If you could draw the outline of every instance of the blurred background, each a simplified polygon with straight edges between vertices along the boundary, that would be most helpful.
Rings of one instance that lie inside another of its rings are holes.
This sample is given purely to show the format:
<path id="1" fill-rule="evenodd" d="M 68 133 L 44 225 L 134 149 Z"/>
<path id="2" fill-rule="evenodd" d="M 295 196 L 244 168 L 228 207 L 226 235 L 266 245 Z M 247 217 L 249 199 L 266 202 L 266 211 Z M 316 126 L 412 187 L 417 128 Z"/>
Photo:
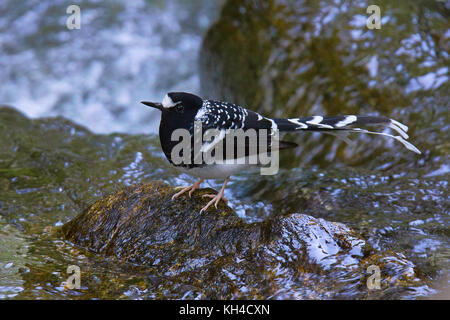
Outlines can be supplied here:
<path id="1" fill-rule="evenodd" d="M 140 105 L 141 100 L 161 100 L 167 91 L 181 90 L 241 104 L 269 116 L 284 117 L 347 114 L 381 115 L 393 118 L 409 126 L 410 141 L 422 151 L 422 156 L 410 152 L 391 139 L 364 135 L 353 135 L 354 144 L 348 145 L 331 136 L 307 133 L 288 135 L 287 139 L 300 143 L 299 147 L 281 154 L 280 171 L 277 176 L 261 176 L 257 169 L 234 176 L 225 191 L 230 205 L 245 222 L 271 221 L 275 223 L 295 212 L 344 224 L 357 232 L 371 252 L 385 254 L 384 264 L 390 270 L 381 291 L 369 292 L 361 280 L 365 273 L 358 269 L 334 269 L 334 264 L 311 268 L 310 279 L 289 278 L 277 271 L 272 273 L 282 278 L 256 283 L 255 291 L 247 291 L 245 273 L 233 275 L 233 286 L 215 291 L 216 297 L 259 299 L 264 298 L 411 299 L 449 296 L 450 138 L 449 29 L 450 1 L 414 0 L 377 0 L 381 10 L 381 29 L 370 30 L 366 27 L 368 0 L 189 0 L 83 1 L 1 0 L 0 8 L 0 299 L 183 298 L 204 298 L 213 286 L 197 276 L 200 271 L 187 276 L 162 277 L 154 270 L 139 270 L 74 246 L 55 235 L 54 231 L 100 199 L 130 185 L 162 180 L 172 185 L 187 185 L 195 179 L 172 168 L 162 154 L 157 133 L 160 113 Z M 68 291 L 62 284 L 67 277 L 66 265 L 77 264 L 90 277 L 82 291 Z M 81 30 L 67 30 L 67 7 L 73 3 L 81 7 Z M 203 185 L 218 189 L 223 181 L 208 181 Z M 218 274 L 224 274 L 217 264 L 211 267 Z M 295 258 L 291 267 L 298 272 Z"/>
<path id="2" fill-rule="evenodd" d="M 222 0 L 201 0 L 183 1 L 145 0 L 127 1 L 123 0 L 103 1 L 89 0 L 75 3 L 63 0 L 49 1 L 30 0 L 24 1 L 5 0 L 0 2 L 0 72 L 2 76 L 0 87 L 0 103 L 14 106 L 31 118 L 60 115 L 68 118 L 98 133 L 123 132 L 133 133 L 156 132 L 158 121 L 150 110 L 138 102 L 143 100 L 160 101 L 167 91 L 179 90 L 198 93 L 199 81 L 197 59 L 202 38 L 207 29 L 218 16 Z M 81 11 L 81 29 L 68 30 L 65 24 L 70 15 L 65 12 L 71 4 L 79 4 Z"/>

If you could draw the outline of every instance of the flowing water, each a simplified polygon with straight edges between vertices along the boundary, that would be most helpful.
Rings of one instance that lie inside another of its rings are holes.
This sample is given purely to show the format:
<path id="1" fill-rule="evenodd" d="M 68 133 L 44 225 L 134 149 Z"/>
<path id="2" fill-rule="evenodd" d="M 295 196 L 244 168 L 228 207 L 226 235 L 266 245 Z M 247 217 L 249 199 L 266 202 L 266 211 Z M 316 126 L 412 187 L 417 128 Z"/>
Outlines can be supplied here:
<path id="1" fill-rule="evenodd" d="M 65 24 L 70 15 L 65 10 L 73 3 L 69 1 L 43 1 L 35 0 L 19 1 L 7 0 L 0 3 L 0 46 L 1 50 L 0 69 L 5 80 L 0 87 L 0 102 L 6 104 L 13 105 L 30 117 L 61 115 L 82 124 L 95 132 L 156 132 L 155 114 L 138 103 L 143 100 L 160 101 L 167 91 L 182 90 L 198 93 L 199 83 L 197 68 L 197 56 L 203 34 L 218 15 L 221 1 L 160 1 L 156 0 L 120 1 L 83 1 L 80 5 L 80 29 L 69 30 Z"/>

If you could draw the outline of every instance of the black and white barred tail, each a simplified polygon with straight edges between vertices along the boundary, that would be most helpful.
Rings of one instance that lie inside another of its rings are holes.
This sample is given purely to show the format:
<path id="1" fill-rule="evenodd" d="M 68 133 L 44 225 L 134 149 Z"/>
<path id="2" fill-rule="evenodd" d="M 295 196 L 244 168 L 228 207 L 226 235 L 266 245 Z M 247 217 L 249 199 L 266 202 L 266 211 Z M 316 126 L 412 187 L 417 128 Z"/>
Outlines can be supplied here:
<path id="1" fill-rule="evenodd" d="M 272 126 L 276 126 L 279 131 L 294 131 L 298 130 L 319 131 L 330 131 L 343 130 L 349 132 L 355 132 L 380 135 L 392 138 L 400 142 L 408 149 L 421 155 L 421 152 L 416 147 L 407 141 L 405 140 L 409 138 L 407 134 L 408 128 L 407 126 L 395 120 L 384 117 L 372 116 L 365 116 L 347 115 L 345 116 L 332 116 L 326 117 L 320 116 L 316 116 L 301 118 L 277 119 L 272 119 Z M 365 125 L 378 125 L 376 124 L 389 127 L 400 135 L 395 135 L 382 132 L 376 132 L 367 130 L 359 127 Z"/>

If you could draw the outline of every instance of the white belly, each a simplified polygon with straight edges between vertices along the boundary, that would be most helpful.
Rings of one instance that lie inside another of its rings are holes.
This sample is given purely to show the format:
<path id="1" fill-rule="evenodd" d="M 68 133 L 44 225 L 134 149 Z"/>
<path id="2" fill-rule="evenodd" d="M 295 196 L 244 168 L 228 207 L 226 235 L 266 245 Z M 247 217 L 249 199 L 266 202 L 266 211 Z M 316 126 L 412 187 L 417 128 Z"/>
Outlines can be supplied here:
<path id="1" fill-rule="evenodd" d="M 194 168 L 189 169 L 187 168 L 178 167 L 180 170 L 190 175 L 203 179 L 224 179 L 231 176 L 255 166 L 256 165 L 244 164 L 228 164 L 222 163 L 224 164 L 215 164 L 207 165 L 202 167 Z"/>

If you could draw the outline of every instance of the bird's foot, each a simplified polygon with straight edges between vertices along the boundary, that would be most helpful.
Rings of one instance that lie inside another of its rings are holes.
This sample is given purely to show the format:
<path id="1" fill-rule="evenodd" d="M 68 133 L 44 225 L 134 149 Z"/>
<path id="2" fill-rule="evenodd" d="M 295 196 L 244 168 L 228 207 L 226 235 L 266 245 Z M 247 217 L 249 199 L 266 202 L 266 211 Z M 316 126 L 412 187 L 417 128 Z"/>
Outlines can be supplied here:
<path id="1" fill-rule="evenodd" d="M 217 206 L 220 201 L 221 200 L 225 202 L 225 204 L 228 204 L 228 199 L 227 199 L 223 196 L 224 194 L 223 190 L 216 195 L 210 194 L 206 194 L 201 197 L 205 197 L 212 198 L 212 200 L 204 207 L 200 210 L 200 214 L 201 213 L 205 211 L 213 204 L 217 210 Z"/>
<path id="2" fill-rule="evenodd" d="M 176 199 L 178 197 L 184 193 L 188 191 L 189 191 L 189 198 L 195 190 L 199 189 L 200 185 L 203 180 L 200 180 L 198 181 L 192 185 L 187 187 L 177 187 L 174 189 L 181 189 L 181 191 L 177 193 L 172 196 L 172 200 Z"/>

